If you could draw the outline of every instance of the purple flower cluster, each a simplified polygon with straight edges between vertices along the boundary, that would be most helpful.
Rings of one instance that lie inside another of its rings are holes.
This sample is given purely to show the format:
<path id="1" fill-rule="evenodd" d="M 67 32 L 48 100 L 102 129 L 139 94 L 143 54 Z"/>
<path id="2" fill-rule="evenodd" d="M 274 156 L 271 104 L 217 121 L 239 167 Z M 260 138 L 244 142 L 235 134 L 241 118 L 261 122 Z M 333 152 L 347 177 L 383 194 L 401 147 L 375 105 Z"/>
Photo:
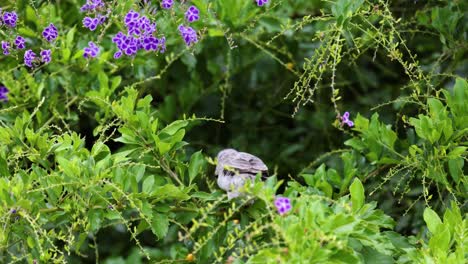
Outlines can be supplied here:
<path id="1" fill-rule="evenodd" d="M 256 0 L 258 6 L 262 6 L 268 3 L 268 0 Z"/>
<path id="2" fill-rule="evenodd" d="M 166 41 L 165 37 L 157 38 L 152 34 L 156 31 L 156 24 L 151 22 L 146 16 L 141 15 L 137 12 L 132 10 L 127 13 L 124 19 L 124 22 L 127 29 L 127 35 L 120 31 L 113 37 L 112 41 L 116 44 L 118 51 L 114 54 L 114 58 L 120 58 L 124 54 L 128 56 L 134 55 L 141 49 L 148 51 L 159 51 L 160 53 L 164 53 L 166 48 Z"/>
<path id="3" fill-rule="evenodd" d="M 17 12 L 11 11 L 13 12 L 4 12 L 2 17 L 1 17 L 4 24 L 10 27 L 16 27 L 16 25 L 18 17 L 16 13 Z"/>
<path id="4" fill-rule="evenodd" d="M 199 10 L 194 6 L 190 6 L 188 10 L 186 11 L 185 16 L 186 20 L 190 23 L 191 23 L 198 20 L 199 18 Z"/>
<path id="5" fill-rule="evenodd" d="M 11 53 L 12 45 L 14 45 L 16 49 L 20 50 L 21 49 L 25 49 L 26 45 L 25 46 L 26 39 L 19 35 L 18 34 L 14 40 L 15 41 L 9 40 L 7 40 L 1 41 L 1 48 L 4 55 L 10 55 Z M 0 9 L 0 26 L 5 25 L 12 28 L 16 27 L 18 21 L 18 17 L 16 13 L 17 12 L 11 11 L 13 12 L 2 12 L 2 9 Z"/>
<path id="6" fill-rule="evenodd" d="M 142 16 L 137 12 L 136 12 L 132 10 L 125 16 L 124 21 L 126 26 L 129 34 L 132 35 L 137 35 L 138 37 L 141 35 L 150 35 L 156 31 L 156 23 L 151 23 L 151 22 L 146 16 Z"/>
<path id="7" fill-rule="evenodd" d="M 349 112 L 345 112 L 341 118 L 342 122 L 342 124 L 346 124 L 350 127 L 353 127 L 354 126 L 354 122 L 349 119 L 349 114 L 350 116 Z"/>
<path id="8" fill-rule="evenodd" d="M 83 12 L 93 12 L 103 7 L 104 7 L 104 2 L 103 4 L 102 0 L 88 0 L 85 2 L 87 3 L 82 6 L 81 5 L 80 11 Z"/>
<path id="9" fill-rule="evenodd" d="M 5 55 L 9 55 L 10 53 L 10 43 L 6 41 L 1 41 L 1 47 L 3 51 L 4 56 Z"/>
<path id="10" fill-rule="evenodd" d="M 18 48 L 16 49 L 24 49 L 25 47 L 25 39 L 21 36 L 17 36 L 14 41 L 14 45 Z"/>
<path id="11" fill-rule="evenodd" d="M 39 61 L 36 56 L 36 54 L 30 49 L 24 53 L 24 64 L 33 69 L 34 65 L 33 63 L 36 61 L 39 62 Z M 44 64 L 48 64 L 51 60 L 51 50 L 49 49 L 45 50 L 41 50 L 40 54 L 41 58 L 40 61 L 44 63 Z"/>
<path id="12" fill-rule="evenodd" d="M 38 58 L 35 52 L 30 49 L 24 53 L 24 62 L 27 67 L 34 68 L 34 62 L 50 63 L 51 59 L 51 53 L 52 53 L 50 49 L 41 50 L 40 54 L 41 58 Z M 26 49 L 26 41 L 24 37 L 17 35 L 14 40 L 6 41 L 1 41 L 1 47 L 4 55 L 9 55 L 13 44 L 18 50 Z M 3 14 L 0 8 L 0 20 L 6 25 L 10 27 L 15 27 L 18 19 L 17 13 L 13 12 L 4 12 Z M 43 30 L 42 35 L 49 43 L 57 39 L 58 35 L 58 31 L 55 25 L 51 23 Z M 5 91 L 3 88 L 3 92 L 2 98 L 4 97 Z"/>
<path id="13" fill-rule="evenodd" d="M 198 42 L 198 38 L 197 33 L 193 28 L 189 26 L 185 26 L 181 24 L 178 28 L 179 32 L 183 39 L 186 45 L 189 46 L 194 43 Z M 195 22 L 195 21 L 199 20 L 199 16 L 200 12 L 199 12 L 198 8 L 192 5 L 188 9 L 185 13 L 185 19 L 190 23 Z"/>
<path id="14" fill-rule="evenodd" d="M 186 28 L 184 25 L 179 25 L 178 29 L 187 46 L 189 46 L 193 43 L 196 43 L 198 40 L 197 34 L 195 30 L 191 27 L 187 26 Z"/>
<path id="15" fill-rule="evenodd" d="M 106 20 L 108 15 L 104 15 L 98 12 L 102 10 L 105 5 L 103 1 L 101 0 L 87 0 L 86 4 L 83 5 L 80 9 L 81 12 L 94 13 L 95 13 L 95 17 L 86 16 L 83 20 L 82 22 L 84 27 L 90 29 L 88 30 L 94 31 L 97 27 L 98 25 L 103 24 Z"/>
<path id="16" fill-rule="evenodd" d="M 24 61 L 25 65 L 26 65 L 31 68 L 33 67 L 33 62 L 36 58 L 36 54 L 30 49 L 26 51 L 24 55 Z"/>
<path id="17" fill-rule="evenodd" d="M 174 2 L 173 0 L 163 0 L 161 3 L 162 8 L 166 9 L 170 9 L 173 6 Z"/>
<path id="18" fill-rule="evenodd" d="M 88 41 L 88 47 L 86 47 L 84 48 L 84 52 L 83 56 L 86 58 L 93 58 L 97 57 L 97 56 L 99 52 L 99 48 L 94 42 L 90 41 L 89 43 Z"/>
<path id="19" fill-rule="evenodd" d="M 292 209 L 291 203 L 289 198 L 283 197 L 277 197 L 275 200 L 274 204 L 277 209 L 279 214 L 282 215 L 286 214 L 288 212 Z"/>
<path id="20" fill-rule="evenodd" d="M 48 42 L 51 42 L 55 40 L 58 36 L 58 31 L 54 24 L 51 23 L 50 25 L 43 30 L 42 35 Z"/>
<path id="21" fill-rule="evenodd" d="M 88 16 L 84 18 L 82 22 L 84 27 L 90 29 L 88 30 L 94 31 L 97 27 L 99 25 L 104 23 L 106 19 L 106 16 L 100 15 L 100 14 L 96 16 L 98 17 L 93 18 L 89 17 Z"/>
<path id="22" fill-rule="evenodd" d="M 8 101 L 8 96 L 9 90 L 4 86 L 0 86 L 0 101 Z"/>
<path id="23" fill-rule="evenodd" d="M 50 62 L 51 60 L 51 50 L 49 49 L 45 50 L 41 50 L 41 52 L 40 53 L 42 62 L 44 62 L 46 64 Z"/>
<path id="24" fill-rule="evenodd" d="M 18 20 L 18 16 L 15 11 L 9 12 L 3 12 L 1 8 L 0 9 L 0 26 L 5 25 L 12 28 L 16 27 Z M 11 43 L 11 41 L 1 41 L 1 48 L 4 55 L 10 55 Z M 17 36 L 14 43 L 17 48 L 20 49 L 24 49 L 25 47 L 25 40 L 22 36 Z"/>

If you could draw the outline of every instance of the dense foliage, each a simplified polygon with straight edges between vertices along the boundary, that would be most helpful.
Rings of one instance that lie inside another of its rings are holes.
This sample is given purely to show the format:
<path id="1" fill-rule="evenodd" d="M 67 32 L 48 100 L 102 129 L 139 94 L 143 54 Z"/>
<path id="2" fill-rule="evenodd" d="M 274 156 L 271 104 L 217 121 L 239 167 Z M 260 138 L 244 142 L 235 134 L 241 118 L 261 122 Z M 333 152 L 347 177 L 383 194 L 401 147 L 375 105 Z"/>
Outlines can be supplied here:
<path id="1" fill-rule="evenodd" d="M 468 258 L 467 181 L 468 115 L 468 41 L 467 1 L 299 0 L 126 0 L 5 0 L 0 5 L 0 226 L 0 263 L 414 263 L 465 263 Z M 269 176 L 244 185 L 242 196 L 231 200 L 217 185 L 214 170 L 218 151 L 230 147 L 255 154 L 269 166 Z"/>

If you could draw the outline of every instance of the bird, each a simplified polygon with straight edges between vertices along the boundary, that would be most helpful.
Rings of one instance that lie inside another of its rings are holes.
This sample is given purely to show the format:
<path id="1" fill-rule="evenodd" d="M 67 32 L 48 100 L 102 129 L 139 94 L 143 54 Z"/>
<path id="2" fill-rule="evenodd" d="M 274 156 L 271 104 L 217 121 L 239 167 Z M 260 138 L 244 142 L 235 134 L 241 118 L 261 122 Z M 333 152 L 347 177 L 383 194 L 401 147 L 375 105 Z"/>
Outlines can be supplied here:
<path id="1" fill-rule="evenodd" d="M 231 148 L 225 149 L 219 152 L 217 156 L 217 165 L 215 171 L 215 175 L 217 175 L 217 183 L 219 187 L 227 192 L 228 198 L 230 200 L 241 195 L 240 189 L 249 179 L 253 181 L 258 173 L 265 177 L 268 176 L 268 168 L 261 159 L 251 154 L 244 152 L 240 152 L 234 149 Z"/>

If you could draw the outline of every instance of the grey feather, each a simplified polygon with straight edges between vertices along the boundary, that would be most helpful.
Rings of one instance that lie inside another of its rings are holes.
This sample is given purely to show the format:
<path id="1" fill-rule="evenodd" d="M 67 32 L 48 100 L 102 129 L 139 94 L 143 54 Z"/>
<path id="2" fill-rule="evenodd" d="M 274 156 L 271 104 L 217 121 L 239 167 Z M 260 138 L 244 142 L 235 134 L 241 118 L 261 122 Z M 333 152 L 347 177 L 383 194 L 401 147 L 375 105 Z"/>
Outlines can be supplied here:
<path id="1" fill-rule="evenodd" d="M 249 179 L 253 181 L 258 173 L 264 175 L 268 173 L 268 168 L 261 159 L 251 154 L 243 152 L 239 152 L 233 149 L 226 149 L 219 152 L 217 156 L 218 162 L 214 173 L 218 176 L 217 182 L 219 187 L 228 192 L 228 198 L 231 199 L 240 195 L 239 190 Z"/>

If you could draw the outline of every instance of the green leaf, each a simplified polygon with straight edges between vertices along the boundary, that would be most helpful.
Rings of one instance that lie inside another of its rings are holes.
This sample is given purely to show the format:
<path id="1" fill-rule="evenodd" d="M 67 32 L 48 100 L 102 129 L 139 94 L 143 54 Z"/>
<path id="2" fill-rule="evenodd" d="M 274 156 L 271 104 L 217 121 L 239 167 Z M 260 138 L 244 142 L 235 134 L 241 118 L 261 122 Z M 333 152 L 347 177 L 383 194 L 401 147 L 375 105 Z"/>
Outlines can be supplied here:
<path id="1" fill-rule="evenodd" d="M 435 234 L 436 232 L 437 227 L 442 224 L 442 222 L 436 212 L 429 208 L 426 208 L 423 215 L 424 220 L 426 223 L 429 230 L 432 234 Z"/>
<path id="2" fill-rule="evenodd" d="M 157 196 L 160 200 L 165 199 L 169 199 L 186 200 L 190 198 L 191 197 L 184 192 L 179 189 L 179 188 L 172 184 L 165 184 L 167 185 L 155 187 L 152 193 L 152 195 Z"/>
<path id="3" fill-rule="evenodd" d="M 167 216 L 163 214 L 155 213 L 154 213 L 152 218 L 151 229 L 153 233 L 154 234 L 160 239 L 161 239 L 165 237 L 167 233 L 169 225 L 169 221 Z"/>
<path id="4" fill-rule="evenodd" d="M 10 176 L 10 172 L 9 172 L 7 163 L 5 159 L 3 159 L 0 155 L 0 177 L 6 177 Z"/>
<path id="5" fill-rule="evenodd" d="M 122 127 L 118 129 L 121 134 L 121 136 L 115 139 L 114 140 L 114 141 L 119 142 L 126 144 L 132 144 L 136 145 L 140 143 L 139 142 L 136 135 L 134 131 L 127 127 Z"/>
<path id="6" fill-rule="evenodd" d="M 343 143 L 347 146 L 349 146 L 359 151 L 363 151 L 366 147 L 366 146 L 362 141 L 361 139 L 357 138 L 352 138 L 348 140 Z"/>
<path id="7" fill-rule="evenodd" d="M 66 46 L 67 48 L 71 48 L 73 46 L 74 42 L 74 36 L 76 29 L 74 26 L 73 28 L 69 29 L 66 36 Z"/>
<path id="8" fill-rule="evenodd" d="M 446 254 L 449 248 L 450 241 L 451 237 L 450 233 L 448 229 L 445 225 L 440 225 L 436 232 L 435 232 L 429 241 L 429 247 L 432 251 L 436 252 L 440 252 L 442 254 Z"/>
<path id="9" fill-rule="evenodd" d="M 330 182 L 338 187 L 340 187 L 341 183 L 342 183 L 342 179 L 339 173 L 334 169 L 330 169 L 328 170 L 327 171 L 327 178 Z"/>
<path id="10" fill-rule="evenodd" d="M 359 114 L 358 114 L 355 119 L 354 121 L 355 125 L 355 129 L 360 132 L 368 130 L 369 124 L 369 119 L 368 119 L 364 117 Z M 377 116 L 379 115 L 376 112 Z"/>
<path id="11" fill-rule="evenodd" d="M 102 216 L 101 212 L 97 210 L 92 210 L 88 212 L 88 227 L 87 225 L 88 230 L 93 231 L 93 232 L 99 230 L 101 226 Z"/>
<path id="12" fill-rule="evenodd" d="M 27 238 L 27 242 L 28 246 L 32 249 L 35 248 L 35 242 L 33 237 L 32 236 L 28 236 Z"/>
<path id="13" fill-rule="evenodd" d="M 62 58 L 64 62 L 68 62 L 71 55 L 71 50 L 67 48 L 62 48 L 64 49 L 61 49 Z"/>
<path id="14" fill-rule="evenodd" d="M 178 120 L 173 122 L 160 131 L 160 133 L 165 133 L 169 135 L 174 135 L 176 132 L 185 127 L 188 125 L 188 121 L 184 120 Z"/>
<path id="15" fill-rule="evenodd" d="M 191 183 L 200 172 L 204 166 L 206 162 L 203 155 L 201 150 L 192 155 L 190 161 L 189 168 L 188 168 L 190 183 Z"/>
<path id="16" fill-rule="evenodd" d="M 352 204 L 353 211 L 356 211 L 360 209 L 364 204 L 365 197 L 364 196 L 364 188 L 361 182 L 358 178 L 355 178 L 353 182 L 350 187 L 350 191 Z"/>
<path id="17" fill-rule="evenodd" d="M 114 210 L 110 210 L 105 213 L 105 218 L 109 219 L 110 220 L 117 220 L 122 218 L 123 217 L 119 214 L 120 213 Z"/>
<path id="18" fill-rule="evenodd" d="M 172 134 L 168 134 L 164 132 L 161 131 L 158 135 L 154 135 L 153 138 L 154 139 L 159 151 L 162 155 L 166 153 L 179 143 L 181 142 L 185 135 L 185 129 L 181 129 L 176 132 Z M 178 145 L 181 146 L 185 145 L 183 142 L 182 145 Z"/>
<path id="19" fill-rule="evenodd" d="M 427 101 L 430 110 L 431 116 L 435 117 L 436 121 L 437 120 L 441 118 L 441 113 L 443 112 L 444 108 L 444 107 L 441 101 L 437 99 L 433 98 L 429 98 Z"/>
<path id="20" fill-rule="evenodd" d="M 462 178 L 463 174 L 463 170 L 464 162 L 463 158 L 459 157 L 460 158 L 450 159 L 448 162 L 449 171 L 450 175 L 456 184 L 458 184 Z"/>
<path id="21" fill-rule="evenodd" d="M 26 17 L 27 19 L 27 21 L 31 21 L 32 22 L 37 26 L 38 20 L 36 13 L 34 9 L 31 5 L 26 5 L 25 19 Z"/>
<path id="22" fill-rule="evenodd" d="M 333 194 L 333 189 L 331 185 L 326 181 L 324 180 L 325 181 L 321 181 L 315 186 L 319 189 L 326 195 L 324 196 L 331 198 Z"/>
<path id="23" fill-rule="evenodd" d="M 109 88 L 113 91 L 114 90 L 120 85 L 122 78 L 121 76 L 115 76 L 117 77 L 113 77 L 111 80 L 111 88 Z"/>
<path id="24" fill-rule="evenodd" d="M 153 138 L 160 154 L 164 154 L 168 152 L 171 148 L 171 144 L 160 139 L 157 135 L 153 135 Z"/>
<path id="25" fill-rule="evenodd" d="M 365 246 L 364 248 L 363 246 L 362 254 L 364 259 L 364 263 L 368 263 L 391 264 L 395 263 L 393 257 L 382 253 L 371 247 Z"/>
<path id="26" fill-rule="evenodd" d="M 108 78 L 106 74 L 102 71 L 101 70 L 98 74 L 98 78 L 101 92 L 103 95 L 107 95 L 107 91 L 109 90 Z"/>
<path id="27" fill-rule="evenodd" d="M 447 91 L 443 91 L 447 100 L 447 105 L 449 106 L 451 114 L 454 119 L 455 126 L 461 128 L 468 128 L 468 105 L 465 103 L 468 98 L 468 84 L 466 80 L 461 78 L 457 78 L 455 84 L 453 88 L 453 95 Z"/>
<path id="28" fill-rule="evenodd" d="M 153 186 L 155 181 L 154 176 L 150 175 L 143 181 L 142 187 L 142 191 L 145 193 L 151 193 Z"/>
<path id="29" fill-rule="evenodd" d="M 210 193 L 202 192 L 195 192 L 190 194 L 192 198 L 198 198 L 207 201 L 213 201 L 218 199 L 223 194 L 220 192 L 214 192 Z"/>
<path id="30" fill-rule="evenodd" d="M 352 233 L 358 223 L 353 216 L 349 215 L 342 214 L 338 214 L 330 217 L 323 226 L 325 227 L 324 231 L 325 230 L 333 231 L 333 233 L 342 235 L 346 235 Z"/>
<path id="31" fill-rule="evenodd" d="M 91 154 L 94 158 L 96 162 L 101 160 L 111 155 L 109 147 L 103 143 L 99 141 L 97 143 L 93 145 L 91 152 Z"/>
<path id="32" fill-rule="evenodd" d="M 467 147 L 461 146 L 459 146 L 451 150 L 448 156 L 448 157 L 452 159 L 458 158 L 463 154 L 467 155 L 466 154 Z"/>
<path id="33" fill-rule="evenodd" d="M 461 214 L 460 209 L 456 203 L 457 202 L 451 201 L 451 208 L 446 210 L 444 214 L 443 221 L 444 225 L 448 228 L 453 237 L 461 225 L 463 225 L 463 220 Z"/>

